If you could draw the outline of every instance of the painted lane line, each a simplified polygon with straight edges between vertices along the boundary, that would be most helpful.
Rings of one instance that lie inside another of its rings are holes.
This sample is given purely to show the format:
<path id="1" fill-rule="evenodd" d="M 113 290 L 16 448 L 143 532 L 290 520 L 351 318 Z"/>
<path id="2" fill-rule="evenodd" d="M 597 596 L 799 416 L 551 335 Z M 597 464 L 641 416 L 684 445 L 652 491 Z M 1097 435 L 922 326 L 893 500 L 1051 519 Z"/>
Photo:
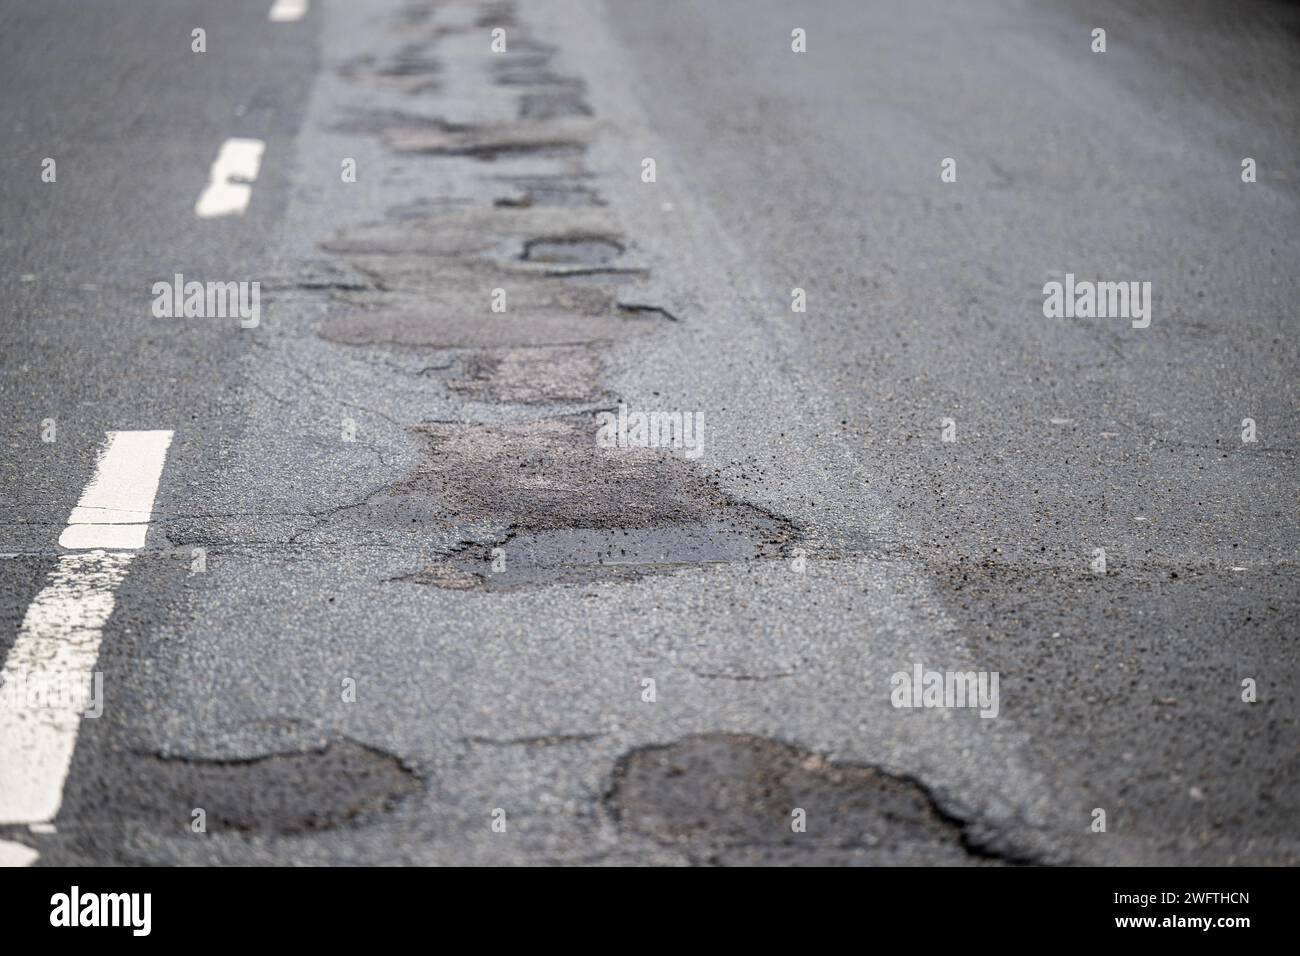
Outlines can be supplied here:
<path id="1" fill-rule="evenodd" d="M 108 432 L 108 443 L 99 460 L 96 471 L 69 518 L 68 525 L 59 538 L 60 546 L 69 549 L 138 549 L 143 548 L 166 453 L 172 438 L 171 431 Z"/>
<path id="2" fill-rule="evenodd" d="M 0 824 L 49 822 L 57 814 L 85 703 L 84 694 L 72 691 L 71 685 L 89 686 L 98 655 L 102 632 L 115 607 L 115 590 L 123 579 L 133 555 L 96 551 L 63 556 L 30 606 L 2 671 L 6 693 L 17 697 L 6 700 L 0 711 Z M 44 688 L 49 697 L 35 697 Z"/>
<path id="3" fill-rule="evenodd" d="M 243 213 L 251 202 L 252 184 L 257 178 L 266 144 L 262 140 L 251 138 L 230 138 L 223 143 L 210 169 L 209 181 L 195 205 L 195 214 L 201 218 L 210 218 Z"/>
<path id="4" fill-rule="evenodd" d="M 302 19 L 307 12 L 309 5 L 308 0 L 275 0 L 269 12 L 268 17 L 272 22 L 290 22 Z"/>
<path id="5" fill-rule="evenodd" d="M 0 840 L 0 867 L 23 867 L 30 866 L 38 857 L 37 851 L 19 843 L 4 840 Z"/>
<path id="6" fill-rule="evenodd" d="M 70 533 L 78 541 L 112 540 L 115 548 L 133 549 L 115 553 L 99 549 L 63 555 L 30 605 L 0 675 L 0 824 L 41 824 L 51 822 L 58 812 L 75 745 L 105 626 L 116 607 L 115 595 L 138 548 L 142 547 L 172 431 L 128 432 L 109 432 L 107 445 L 60 541 Z M 90 515 L 128 523 L 85 523 Z"/>

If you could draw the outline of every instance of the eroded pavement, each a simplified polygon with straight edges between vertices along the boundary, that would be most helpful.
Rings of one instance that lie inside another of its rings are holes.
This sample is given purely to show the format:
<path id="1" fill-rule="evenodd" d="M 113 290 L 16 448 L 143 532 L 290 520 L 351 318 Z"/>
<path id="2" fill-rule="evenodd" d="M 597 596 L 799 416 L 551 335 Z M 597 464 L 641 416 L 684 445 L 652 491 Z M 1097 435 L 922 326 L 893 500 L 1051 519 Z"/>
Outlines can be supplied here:
<path id="1" fill-rule="evenodd" d="M 156 519 L 165 542 L 138 563 L 171 586 L 152 608 L 165 624 L 106 647 L 103 667 L 144 708 L 115 710 L 85 728 L 57 832 L 41 837 L 41 858 L 54 862 L 297 862 L 1004 863 L 1162 861 L 1177 854 L 1142 835 L 1117 846 L 1088 841 L 1087 795 L 1060 793 L 1026 756 L 1024 725 L 971 712 L 900 712 L 890 705 L 888 675 L 918 660 L 955 670 L 983 670 L 910 537 L 870 485 L 813 465 L 833 457 L 859 475 L 854 430 L 816 424 L 821 408 L 785 376 L 772 339 L 747 333 L 771 301 L 700 199 L 685 189 L 617 66 L 619 50 L 597 5 L 411 1 L 330 5 L 319 40 L 322 63 L 293 158 L 296 186 L 265 282 L 264 318 L 244 361 L 245 424 L 207 480 Z M 705 450 L 599 447 L 597 415 L 619 407 L 702 412 Z M 759 393 L 791 411 L 784 422 L 745 414 Z M 205 548 L 209 569 L 198 575 L 166 552 Z M 192 833 L 188 806 L 209 806 L 207 834 Z M 645 156 L 660 157 L 660 183 L 640 181 Z M 506 29 L 507 53 L 489 51 L 488 29 Z M 120 753 L 122 771 L 104 771 L 98 753 Z M 357 182 L 340 182 L 342 159 L 356 159 Z M 806 832 L 791 829 L 793 810 L 806 812 Z"/>

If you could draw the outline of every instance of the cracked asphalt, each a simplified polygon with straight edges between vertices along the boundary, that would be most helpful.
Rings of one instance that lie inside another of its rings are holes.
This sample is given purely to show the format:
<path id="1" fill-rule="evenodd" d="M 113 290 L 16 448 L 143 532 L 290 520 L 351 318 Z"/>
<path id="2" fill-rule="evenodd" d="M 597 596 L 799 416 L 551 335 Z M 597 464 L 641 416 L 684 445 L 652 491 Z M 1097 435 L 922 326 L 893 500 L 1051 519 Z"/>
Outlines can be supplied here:
<path id="1" fill-rule="evenodd" d="M 1300 863 L 1298 343 L 1300 8 L 1278 3 L 911 2 L 683 0 L 314 0 L 301 21 L 269 22 L 265 0 L 142 2 L 0 4 L 0 373 L 0 662 L 23 640 L 56 641 L 30 610 L 52 592 L 61 531 L 100 466 L 106 432 L 171 431 L 147 531 L 97 633 L 104 713 L 74 724 L 75 751 L 58 779 L 31 782 L 0 766 L 0 860 L 42 864 L 1293 865 Z M 1045 318 L 1042 287 L 1065 276 L 1152 283 L 1152 321 Z M 260 282 L 260 319 L 154 316 L 152 286 L 177 274 L 203 282 Z M 997 707 L 895 707 L 894 677 L 915 669 L 999 676 Z M 233 138 L 265 143 L 257 173 L 226 184 L 247 208 L 211 219 L 195 211 L 219 148 Z M 49 818 L 9 813 L 6 793 L 40 785 L 58 797 Z M 22 714 L 0 716 L 0 754 L 25 748 Z"/>

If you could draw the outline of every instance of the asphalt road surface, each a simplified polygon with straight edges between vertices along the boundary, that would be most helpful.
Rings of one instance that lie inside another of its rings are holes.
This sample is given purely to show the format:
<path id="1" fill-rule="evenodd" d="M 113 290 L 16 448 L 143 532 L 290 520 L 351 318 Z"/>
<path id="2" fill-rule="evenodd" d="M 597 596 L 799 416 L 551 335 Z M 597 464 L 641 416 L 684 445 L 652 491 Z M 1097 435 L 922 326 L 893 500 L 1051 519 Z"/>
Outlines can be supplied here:
<path id="1" fill-rule="evenodd" d="M 0 862 L 15 864 L 1300 864 L 1300 583 L 1298 579 L 1300 8 L 1268 2 L 1190 3 L 541 0 L 172 0 L 0 3 L 0 662 Z M 1095 311 L 1050 315 L 1050 284 L 1126 283 Z"/>

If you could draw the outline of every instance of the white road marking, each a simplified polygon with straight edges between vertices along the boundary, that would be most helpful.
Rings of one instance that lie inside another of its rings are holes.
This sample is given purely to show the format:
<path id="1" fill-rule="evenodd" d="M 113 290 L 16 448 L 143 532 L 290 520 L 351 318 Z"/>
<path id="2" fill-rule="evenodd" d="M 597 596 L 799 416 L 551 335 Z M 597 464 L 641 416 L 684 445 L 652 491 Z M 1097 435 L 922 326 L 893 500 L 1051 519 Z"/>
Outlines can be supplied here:
<path id="1" fill-rule="evenodd" d="M 5 660 L 3 679 L 10 694 L 32 694 L 32 688 L 47 686 L 55 693 L 35 707 L 23 699 L 6 699 L 0 710 L 0 824 L 47 822 L 57 814 L 79 727 L 84 702 L 74 693 L 65 693 L 69 682 L 81 678 L 88 684 L 97 661 L 102 632 L 115 606 L 115 590 L 123 579 L 133 555 L 94 551 L 63 556 L 26 612 L 16 642 Z"/>
<path id="2" fill-rule="evenodd" d="M 250 138 L 230 138 L 224 142 L 210 170 L 210 180 L 196 203 L 195 212 L 201 219 L 243 213 L 249 205 L 252 193 L 251 185 L 257 178 L 266 143 L 262 140 Z"/>
<path id="3" fill-rule="evenodd" d="M 96 550 L 63 555 L 30 605 L 0 675 L 0 824 L 39 824 L 51 822 L 58 812 L 86 701 L 84 694 L 68 693 L 69 686 L 90 687 L 104 628 L 115 607 L 115 594 L 135 554 L 130 551 L 113 553 L 102 549 L 104 541 L 114 548 L 142 548 L 172 431 L 124 431 L 107 433 L 107 444 L 59 542 L 66 547 L 92 547 Z"/>
<path id="4" fill-rule="evenodd" d="M 269 20 L 276 22 L 290 22 L 302 19 L 308 9 L 309 4 L 308 0 L 275 0 L 268 14 Z"/>
<path id="5" fill-rule="evenodd" d="M 22 844 L 4 840 L 0 840 L 0 867 L 23 867 L 30 866 L 38 857 L 37 851 Z"/>
<path id="6" fill-rule="evenodd" d="M 166 453 L 172 438 L 172 431 L 108 432 L 108 443 L 99 460 L 95 474 L 83 493 L 59 539 L 60 546 L 70 549 L 138 549 L 143 547 Z"/>

